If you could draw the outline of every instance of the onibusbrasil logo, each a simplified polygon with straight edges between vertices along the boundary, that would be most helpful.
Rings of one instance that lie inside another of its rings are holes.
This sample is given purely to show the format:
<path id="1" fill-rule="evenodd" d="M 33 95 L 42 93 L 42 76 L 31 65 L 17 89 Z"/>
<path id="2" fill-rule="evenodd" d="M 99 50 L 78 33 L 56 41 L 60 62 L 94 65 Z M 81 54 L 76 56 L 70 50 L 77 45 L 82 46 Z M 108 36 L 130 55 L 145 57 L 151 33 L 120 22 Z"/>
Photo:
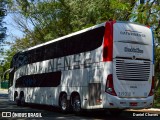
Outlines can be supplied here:
<path id="1" fill-rule="evenodd" d="M 2 117 L 3 117 L 7 118 L 5 117 L 10 118 L 18 118 L 16 117 L 23 118 L 42 118 L 42 114 L 40 113 L 24 113 L 10 112 L 2 112 Z"/>

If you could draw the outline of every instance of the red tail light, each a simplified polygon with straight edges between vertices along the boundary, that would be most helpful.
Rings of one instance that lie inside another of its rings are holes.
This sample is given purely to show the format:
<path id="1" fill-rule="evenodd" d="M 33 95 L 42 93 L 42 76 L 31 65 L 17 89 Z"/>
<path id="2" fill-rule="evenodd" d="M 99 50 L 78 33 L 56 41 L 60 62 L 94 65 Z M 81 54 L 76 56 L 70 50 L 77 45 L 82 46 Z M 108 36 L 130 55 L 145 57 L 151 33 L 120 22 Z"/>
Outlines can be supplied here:
<path id="1" fill-rule="evenodd" d="M 105 92 L 107 92 L 107 93 L 112 95 L 117 96 L 116 91 L 115 93 L 113 82 L 113 77 L 111 73 L 110 75 L 108 75 L 106 83 L 106 87 Z"/>
<path id="2" fill-rule="evenodd" d="M 103 60 L 104 62 L 108 61 L 112 61 L 113 57 L 113 24 L 117 22 L 115 21 L 108 21 L 110 22 L 106 22 L 105 29 L 104 39 L 103 48 Z"/>
<path id="3" fill-rule="evenodd" d="M 148 96 L 152 96 L 154 93 L 154 87 L 155 81 L 154 80 L 154 76 L 152 76 L 152 83 L 150 92 Z"/>

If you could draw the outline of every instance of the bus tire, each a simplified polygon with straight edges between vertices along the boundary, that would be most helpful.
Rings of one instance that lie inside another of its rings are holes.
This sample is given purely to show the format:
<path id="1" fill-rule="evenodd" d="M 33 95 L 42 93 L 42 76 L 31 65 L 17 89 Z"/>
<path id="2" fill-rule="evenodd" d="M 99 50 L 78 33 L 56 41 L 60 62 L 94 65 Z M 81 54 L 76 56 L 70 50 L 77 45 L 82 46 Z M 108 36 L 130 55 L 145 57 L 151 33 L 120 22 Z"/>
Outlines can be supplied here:
<path id="1" fill-rule="evenodd" d="M 16 92 L 15 90 L 14 97 L 14 101 L 16 101 L 18 94 L 17 90 Z"/>
<path id="2" fill-rule="evenodd" d="M 64 94 L 60 95 L 60 101 L 59 101 L 61 112 L 66 113 L 68 112 L 68 108 L 67 95 L 66 93 L 62 93 Z"/>
<path id="3" fill-rule="evenodd" d="M 80 96 L 78 95 L 73 96 L 73 97 L 72 101 L 73 99 L 72 104 L 72 108 L 74 113 L 76 114 L 80 114 L 82 110 L 81 109 L 81 105 Z"/>
<path id="4" fill-rule="evenodd" d="M 23 95 L 20 99 L 20 104 L 21 106 L 25 106 L 26 105 L 24 96 Z"/>
<path id="5" fill-rule="evenodd" d="M 18 95 L 15 99 L 16 103 L 17 106 L 21 106 L 20 102 L 20 98 L 19 100 Z"/>
<path id="6" fill-rule="evenodd" d="M 20 94 L 19 102 L 20 106 L 25 106 L 26 105 L 25 100 L 24 93 L 22 91 Z"/>
<path id="7" fill-rule="evenodd" d="M 18 92 L 16 91 L 15 90 L 14 97 L 14 101 L 15 101 L 17 106 L 20 106 L 20 101 L 18 96 Z"/>

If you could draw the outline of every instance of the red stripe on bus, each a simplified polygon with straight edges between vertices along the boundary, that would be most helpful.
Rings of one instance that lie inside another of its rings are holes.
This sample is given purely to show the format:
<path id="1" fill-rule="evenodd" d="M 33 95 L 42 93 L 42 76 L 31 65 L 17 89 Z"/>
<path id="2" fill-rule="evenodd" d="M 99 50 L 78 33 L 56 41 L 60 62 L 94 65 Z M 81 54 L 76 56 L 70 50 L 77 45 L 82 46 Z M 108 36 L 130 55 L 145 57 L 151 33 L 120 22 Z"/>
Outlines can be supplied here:
<path id="1" fill-rule="evenodd" d="M 112 61 L 113 55 L 113 24 L 117 22 L 115 21 L 108 21 L 110 22 L 106 22 L 105 29 L 104 39 L 103 48 L 103 61 Z"/>

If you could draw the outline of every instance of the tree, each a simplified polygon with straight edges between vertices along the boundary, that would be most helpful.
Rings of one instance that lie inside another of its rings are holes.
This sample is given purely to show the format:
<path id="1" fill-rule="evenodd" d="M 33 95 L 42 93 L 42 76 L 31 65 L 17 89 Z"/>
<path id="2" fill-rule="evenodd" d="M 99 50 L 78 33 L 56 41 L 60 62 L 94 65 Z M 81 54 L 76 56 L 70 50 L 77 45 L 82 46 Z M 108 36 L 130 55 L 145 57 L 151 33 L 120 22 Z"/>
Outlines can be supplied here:
<path id="1" fill-rule="evenodd" d="M 155 72 L 160 72 L 160 48 L 158 47 L 156 48 L 155 49 Z"/>
<path id="2" fill-rule="evenodd" d="M 6 35 L 6 30 L 7 28 L 3 26 L 4 22 L 3 21 L 5 15 L 6 17 L 6 8 L 5 10 L 6 1 L 4 0 L 0 0 L 0 43 L 2 43 L 3 42 Z"/>
<path id="3" fill-rule="evenodd" d="M 5 10 L 6 1 L 4 0 L 0 0 L 0 48 L 2 51 L 2 44 L 4 41 L 4 39 L 6 35 L 6 29 L 8 28 L 4 27 L 4 23 L 3 20 L 6 15 L 6 8 Z M 2 52 L 1 50 L 0 52 Z"/>
<path id="4" fill-rule="evenodd" d="M 63 36 L 72 32 L 74 32 L 96 24 L 112 19 L 124 21 L 130 21 L 137 22 L 143 24 L 152 26 L 156 37 L 158 36 L 159 30 L 158 20 L 160 13 L 159 14 L 160 9 L 158 0 L 148 0 L 145 2 L 141 2 L 141 4 L 135 0 L 89 0 L 85 1 L 79 0 L 22 0 L 17 0 L 10 2 L 10 10 L 15 12 L 15 21 L 20 30 L 24 32 L 24 38 L 19 39 L 18 37 L 15 42 L 15 44 L 11 47 L 16 49 L 19 51 L 24 49 L 38 44 L 43 43 L 52 39 Z"/>
<path id="5" fill-rule="evenodd" d="M 155 38 L 157 38 L 157 37 L 160 38 L 160 6 L 159 8 L 160 4 L 159 0 L 147 0 L 147 1 L 139 5 L 137 4 L 135 7 L 135 9 L 132 15 L 132 17 L 133 21 L 138 22 L 142 24 L 152 26 L 152 30 L 153 28 Z M 160 41 L 158 38 L 159 41 L 160 43 Z"/>
<path id="6" fill-rule="evenodd" d="M 0 0 L 0 58 L 1 56 L 0 61 L 0 80 L 1 78 L 1 77 L 5 69 L 3 66 L 4 62 L 4 58 L 3 60 L 2 55 L 4 51 L 3 45 L 6 34 L 6 29 L 8 28 L 4 27 L 4 23 L 3 20 L 6 15 L 6 8 L 5 10 L 6 1 L 4 0 Z"/>

